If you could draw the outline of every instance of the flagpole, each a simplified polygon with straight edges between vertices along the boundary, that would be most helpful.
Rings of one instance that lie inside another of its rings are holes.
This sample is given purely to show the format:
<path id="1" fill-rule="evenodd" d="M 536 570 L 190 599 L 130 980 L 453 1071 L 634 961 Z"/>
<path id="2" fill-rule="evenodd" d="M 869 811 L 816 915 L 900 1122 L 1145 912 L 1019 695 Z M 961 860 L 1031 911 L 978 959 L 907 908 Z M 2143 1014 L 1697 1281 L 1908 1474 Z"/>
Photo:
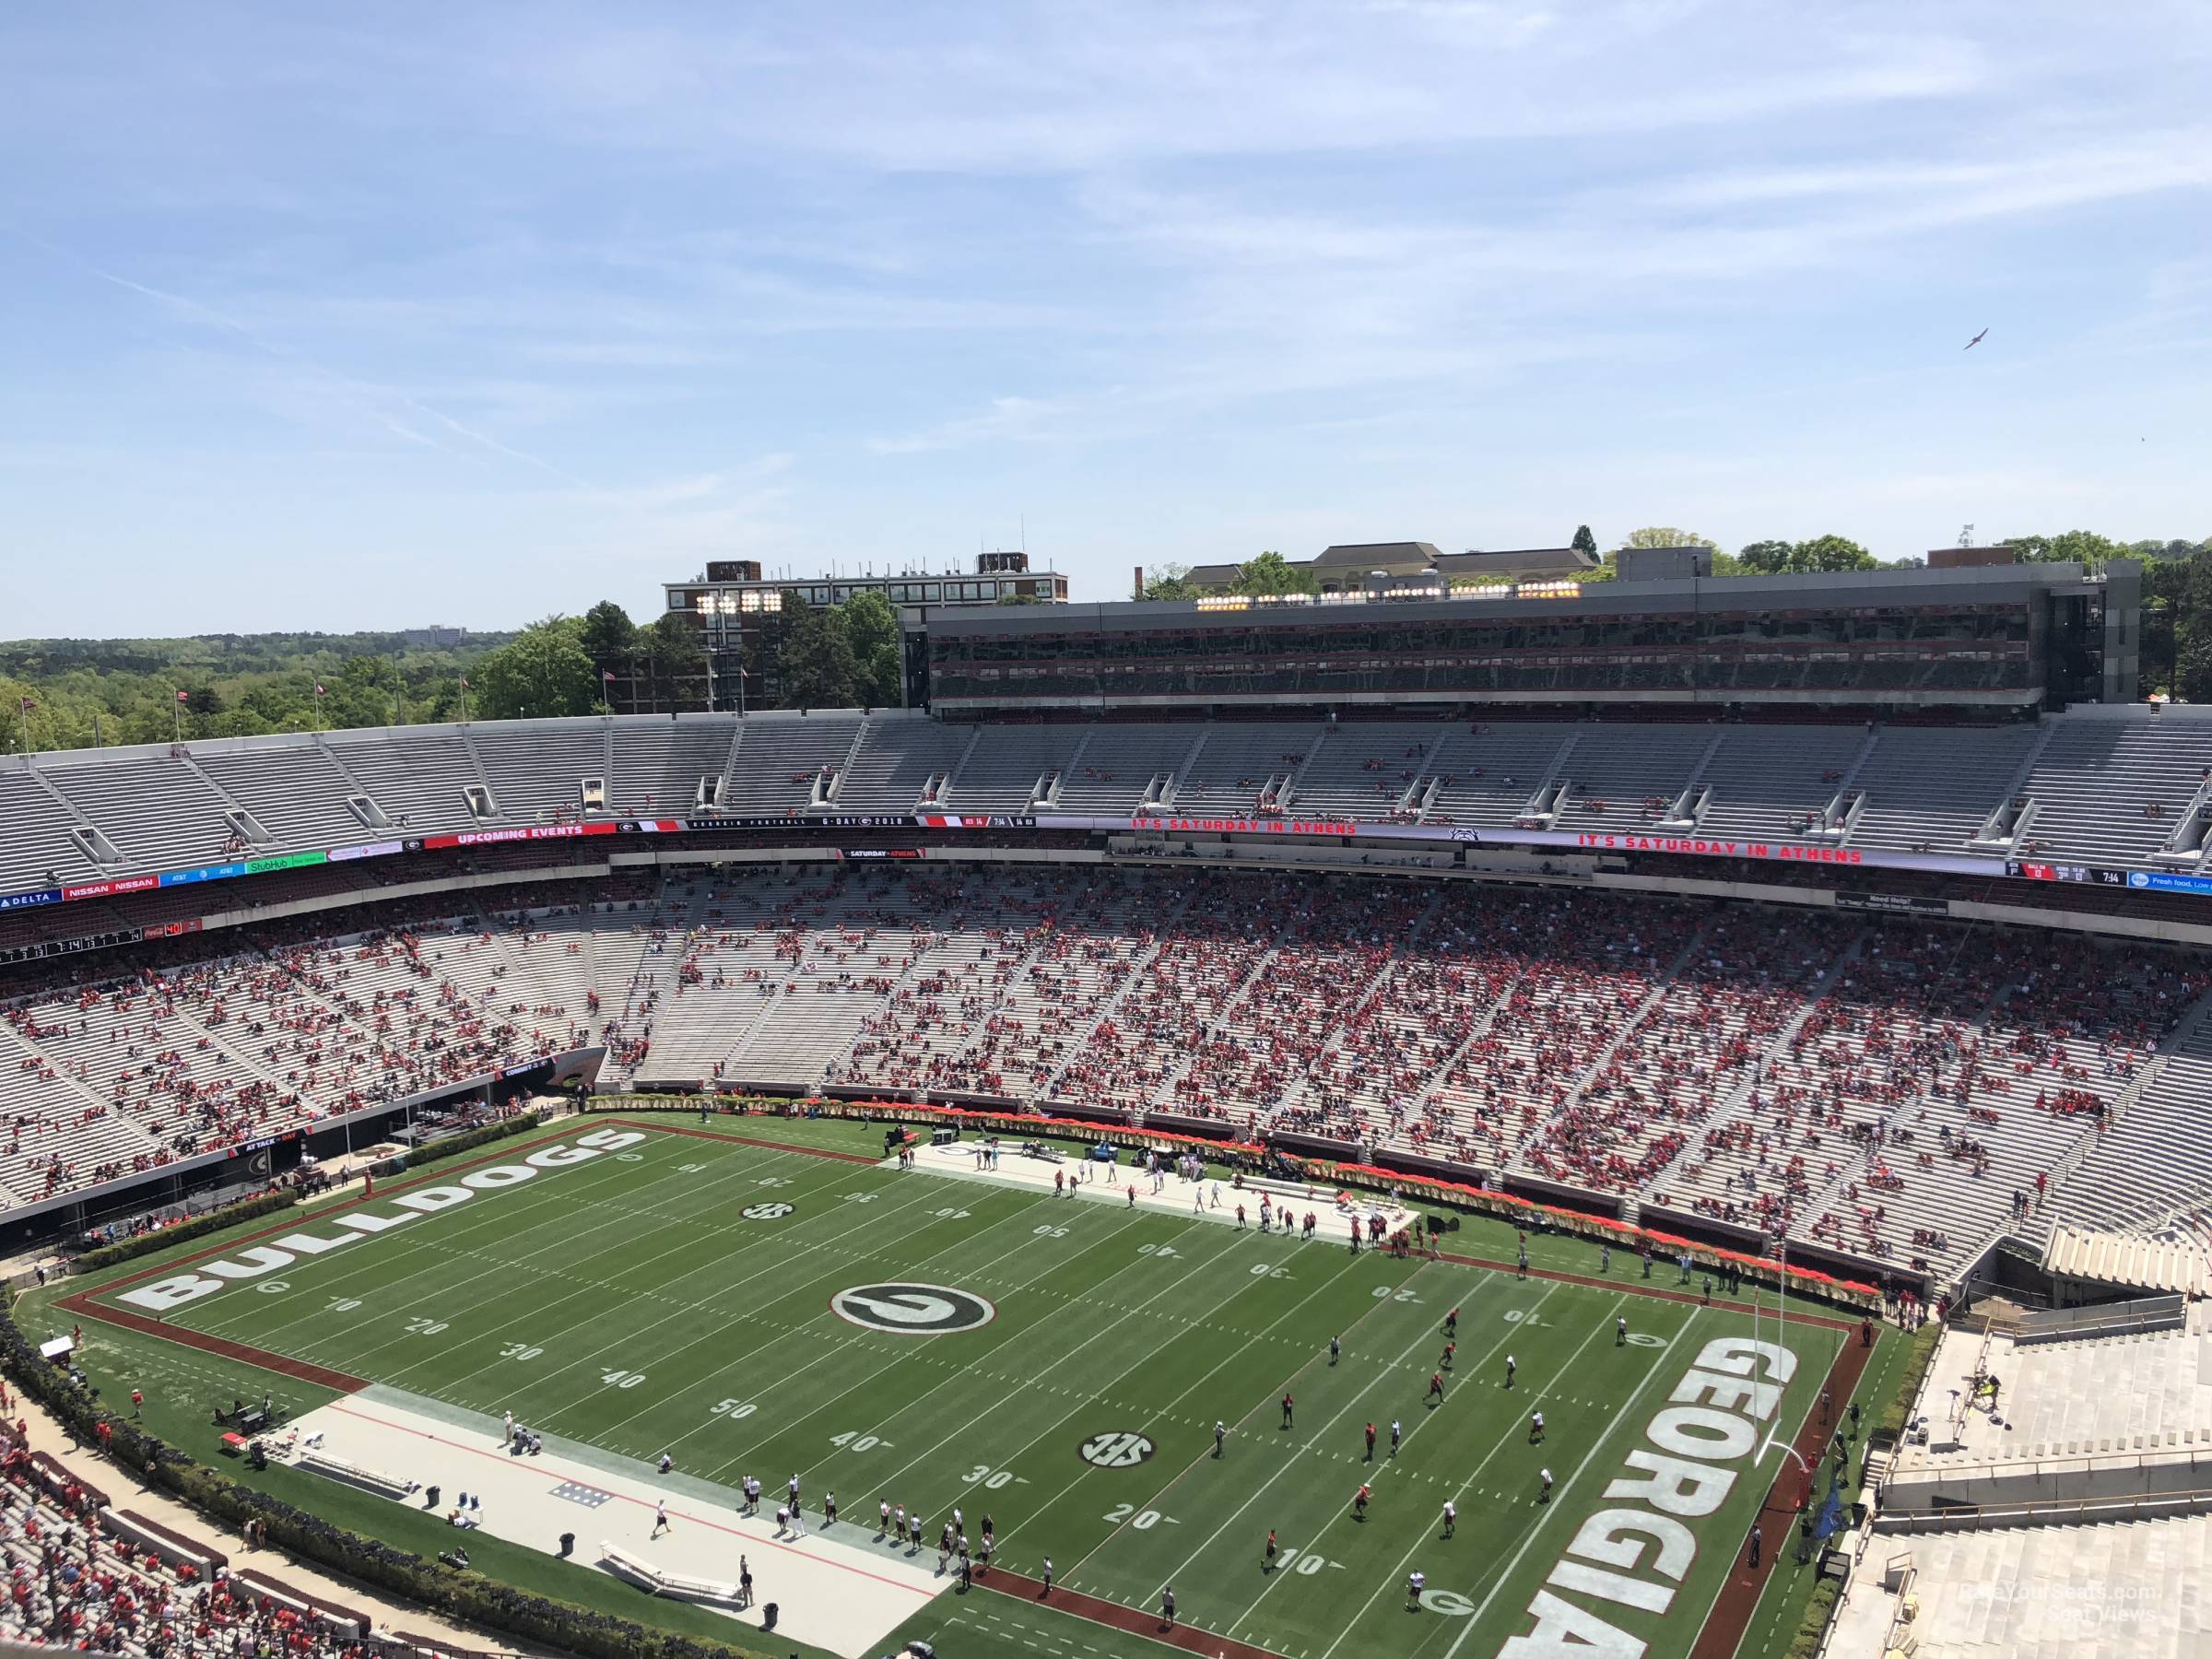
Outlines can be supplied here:
<path id="1" fill-rule="evenodd" d="M 180 747 L 182 745 L 182 711 L 184 704 L 185 694 L 180 690 L 176 692 L 172 707 L 175 741 Z"/>
<path id="2" fill-rule="evenodd" d="M 30 754 L 28 723 L 28 715 L 33 700 L 27 697 L 19 698 L 19 719 L 21 731 L 22 753 L 27 757 Z"/>

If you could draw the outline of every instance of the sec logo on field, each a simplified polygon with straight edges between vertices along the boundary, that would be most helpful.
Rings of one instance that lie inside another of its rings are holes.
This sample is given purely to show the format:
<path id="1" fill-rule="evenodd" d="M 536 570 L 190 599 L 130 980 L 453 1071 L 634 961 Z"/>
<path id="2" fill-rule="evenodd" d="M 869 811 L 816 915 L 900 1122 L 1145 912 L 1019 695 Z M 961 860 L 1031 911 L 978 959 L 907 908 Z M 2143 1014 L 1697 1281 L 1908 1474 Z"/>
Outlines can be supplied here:
<path id="1" fill-rule="evenodd" d="M 1095 1466 L 1111 1469 L 1134 1467 L 1153 1457 L 1156 1445 L 1147 1436 L 1131 1431 L 1112 1431 L 1090 1436 L 1077 1448 L 1083 1460 Z"/>
<path id="2" fill-rule="evenodd" d="M 839 1317 L 864 1328 L 894 1334 L 936 1335 L 978 1329 L 996 1317 L 994 1304 L 971 1292 L 945 1286 L 905 1282 L 888 1282 L 844 1288 L 830 1299 L 830 1307 Z"/>

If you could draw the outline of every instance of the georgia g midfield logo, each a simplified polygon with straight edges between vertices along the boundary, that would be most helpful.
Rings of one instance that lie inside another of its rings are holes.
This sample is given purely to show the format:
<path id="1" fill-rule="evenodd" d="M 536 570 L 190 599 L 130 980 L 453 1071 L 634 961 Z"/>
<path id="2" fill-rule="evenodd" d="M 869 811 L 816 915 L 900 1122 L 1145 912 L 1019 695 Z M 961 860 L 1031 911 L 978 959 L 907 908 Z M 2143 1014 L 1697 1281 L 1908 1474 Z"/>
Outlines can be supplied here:
<path id="1" fill-rule="evenodd" d="M 995 1318 L 996 1309 L 990 1301 L 963 1289 L 929 1284 L 892 1282 L 844 1288 L 830 1299 L 831 1309 L 839 1317 L 867 1329 L 894 1334 L 936 1335 L 978 1329 Z"/>

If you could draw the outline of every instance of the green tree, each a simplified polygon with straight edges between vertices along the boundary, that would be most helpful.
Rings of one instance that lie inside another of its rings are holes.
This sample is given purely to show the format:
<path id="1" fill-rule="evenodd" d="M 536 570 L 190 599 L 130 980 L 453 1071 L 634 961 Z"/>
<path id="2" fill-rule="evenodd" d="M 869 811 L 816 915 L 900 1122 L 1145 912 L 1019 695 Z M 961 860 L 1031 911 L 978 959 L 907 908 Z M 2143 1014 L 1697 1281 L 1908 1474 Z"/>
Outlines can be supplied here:
<path id="1" fill-rule="evenodd" d="M 579 641 L 596 670 L 623 673 L 640 646 L 640 630 L 621 605 L 608 599 L 593 606 L 580 620 Z"/>
<path id="2" fill-rule="evenodd" d="M 1795 550 L 1798 569 L 1807 571 L 1829 572 L 1875 569 L 1878 562 L 1864 547 L 1839 535 L 1827 534 L 1798 544 Z"/>
<path id="3" fill-rule="evenodd" d="M 1317 594 L 1320 590 L 1318 580 L 1311 571 L 1293 568 L 1278 551 L 1267 550 L 1242 563 L 1230 591 L 1241 594 L 1262 596 L 1297 594 Z"/>
<path id="4" fill-rule="evenodd" d="M 804 606 L 784 631 L 777 655 L 775 688 L 778 703 L 786 708 L 848 708 L 859 705 L 860 672 L 841 607 L 807 607 Z"/>
<path id="5" fill-rule="evenodd" d="M 841 607 L 845 632 L 854 661 L 861 702 L 871 707 L 898 707 L 900 703 L 901 666 L 900 635 L 896 610 L 882 593 L 867 589 L 854 594 Z"/>
<path id="6" fill-rule="evenodd" d="M 1875 569 L 1879 562 L 1862 546 L 1838 535 L 1830 534 L 1801 542 L 1769 540 L 1746 545 L 1735 557 L 1736 569 L 1757 574 L 1797 574 Z"/>
<path id="7" fill-rule="evenodd" d="M 581 642 L 582 620 L 555 615 L 525 628 L 506 645 L 488 655 L 469 676 L 476 695 L 475 712 L 492 719 L 579 715 L 591 712 L 600 700 L 600 675 Z"/>
<path id="8" fill-rule="evenodd" d="M 1597 543 L 1590 527 L 1585 524 L 1577 526 L 1571 543 L 1571 549 L 1595 557 L 1598 552 Z"/>
<path id="9" fill-rule="evenodd" d="M 1625 548 L 1646 549 L 1702 546 L 1710 545 L 1702 535 L 1670 526 L 1647 526 L 1631 531 L 1620 545 Z"/>
<path id="10" fill-rule="evenodd" d="M 1190 565 L 1168 560 L 1156 567 L 1144 584 L 1141 597 L 1147 601 L 1168 602 L 1194 600 L 1206 592 L 1190 580 Z"/>
<path id="11" fill-rule="evenodd" d="M 2052 535 L 2030 535 L 2005 537 L 2004 541 L 2023 562 L 2079 561 L 2090 572 L 2100 569 L 2106 559 L 2123 554 L 2121 547 L 2112 539 L 2093 532 L 2077 529 Z"/>
<path id="12" fill-rule="evenodd" d="M 634 712 L 657 713 L 670 711 L 704 710 L 707 706 L 706 654 L 698 626 L 683 612 L 667 612 L 647 627 L 637 630 L 634 661 L 642 673 L 643 688 L 630 690 Z"/>

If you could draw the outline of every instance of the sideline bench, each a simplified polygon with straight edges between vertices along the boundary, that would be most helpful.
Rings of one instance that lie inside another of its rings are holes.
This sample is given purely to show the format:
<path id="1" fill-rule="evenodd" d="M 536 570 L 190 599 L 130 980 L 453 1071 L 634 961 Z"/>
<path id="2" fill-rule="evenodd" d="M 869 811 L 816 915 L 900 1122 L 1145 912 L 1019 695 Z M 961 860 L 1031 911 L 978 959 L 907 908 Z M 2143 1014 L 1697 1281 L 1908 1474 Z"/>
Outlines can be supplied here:
<path id="1" fill-rule="evenodd" d="M 312 1449 L 300 1456 L 295 1466 L 304 1471 L 320 1475 L 393 1500 L 405 1499 L 418 1488 L 418 1483 L 399 1478 Z"/>
<path id="2" fill-rule="evenodd" d="M 713 1602 L 735 1602 L 738 1596 L 738 1585 L 666 1571 L 609 1542 L 602 1541 L 599 1547 L 601 1561 L 626 1579 L 654 1594 L 679 1599 Z"/>

